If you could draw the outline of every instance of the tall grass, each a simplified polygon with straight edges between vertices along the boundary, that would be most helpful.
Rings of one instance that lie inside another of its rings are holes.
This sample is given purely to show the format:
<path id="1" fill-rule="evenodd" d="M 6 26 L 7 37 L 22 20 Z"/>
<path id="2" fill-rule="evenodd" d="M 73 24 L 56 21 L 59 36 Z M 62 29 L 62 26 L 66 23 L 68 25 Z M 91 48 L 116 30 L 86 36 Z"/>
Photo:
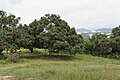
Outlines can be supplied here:
<path id="1" fill-rule="evenodd" d="M 0 60 L 0 76 L 4 77 L 7 76 L 12 76 L 11 79 L 12 80 L 120 80 L 120 62 L 119 60 L 109 59 L 104 58 L 100 57 L 90 56 L 92 55 L 77 54 L 79 55 L 73 56 L 75 57 L 69 60 L 56 60 L 52 58 L 54 57 L 42 58 L 41 57 L 35 58 L 27 58 L 25 57 L 21 58 L 19 62 L 18 63 L 14 63 L 4 60 Z M 40 56 L 37 54 L 32 54 L 22 51 L 21 54 L 25 54 L 22 56 Z"/>

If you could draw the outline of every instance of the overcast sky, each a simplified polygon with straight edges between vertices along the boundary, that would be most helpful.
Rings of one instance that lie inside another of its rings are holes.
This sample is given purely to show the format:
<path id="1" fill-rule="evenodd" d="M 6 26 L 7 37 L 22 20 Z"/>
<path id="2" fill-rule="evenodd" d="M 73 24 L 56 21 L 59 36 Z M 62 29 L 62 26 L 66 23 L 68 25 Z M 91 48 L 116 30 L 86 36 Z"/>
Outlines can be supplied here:
<path id="1" fill-rule="evenodd" d="M 68 22 L 71 27 L 80 28 L 94 29 L 99 28 L 110 28 L 115 27 L 119 25 L 120 25 L 120 0 L 0 0 L 0 9 L 5 11 L 9 13 L 11 13 L 17 16 L 21 17 L 21 23 L 27 23 L 27 24 L 31 22 L 35 19 L 40 19 L 44 14 L 48 13 L 52 13 L 60 15 L 62 19 L 66 20 Z"/>

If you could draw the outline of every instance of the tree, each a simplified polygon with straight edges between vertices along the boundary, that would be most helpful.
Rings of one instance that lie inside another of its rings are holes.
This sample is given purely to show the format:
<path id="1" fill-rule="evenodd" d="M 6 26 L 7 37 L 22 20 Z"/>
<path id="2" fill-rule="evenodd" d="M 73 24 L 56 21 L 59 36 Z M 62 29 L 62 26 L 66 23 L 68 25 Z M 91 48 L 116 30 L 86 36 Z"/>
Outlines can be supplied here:
<path id="1" fill-rule="evenodd" d="M 0 55 L 3 55 L 2 52 L 4 50 L 6 42 L 5 39 L 4 33 L 1 29 L 0 32 Z"/>
<path id="2" fill-rule="evenodd" d="M 65 50 L 66 52 L 66 49 L 71 50 L 70 48 L 71 48 L 80 43 L 81 43 L 82 37 L 76 33 L 75 28 L 70 28 L 70 27 L 66 21 L 61 19 L 59 15 L 53 14 L 45 14 L 45 16 L 41 17 L 40 20 L 35 20 L 31 23 L 29 24 L 28 29 L 28 33 L 34 38 L 33 42 L 34 41 L 32 45 L 33 45 L 33 47 L 37 48 L 41 48 L 48 49 L 50 53 L 55 52 L 63 51 Z"/>
<path id="3" fill-rule="evenodd" d="M 3 39 L 0 41 L 5 41 L 2 43 L 8 43 L 6 44 L 2 44 L 7 47 L 5 48 L 11 48 L 16 46 L 17 44 L 16 45 L 17 41 L 18 37 L 19 39 L 19 32 L 18 34 L 19 31 L 17 29 L 18 24 L 20 20 L 20 17 L 16 17 L 15 15 L 11 14 L 8 15 L 5 11 L 1 11 L 0 9 L 0 29 L 1 33 L 3 36 L 2 35 Z M 4 47 L 2 47 L 1 50 L 4 50 Z"/>
<path id="4" fill-rule="evenodd" d="M 74 48 L 73 46 L 70 52 L 73 54 L 75 54 L 80 53 L 78 54 L 83 53 L 84 53 L 85 50 L 84 45 L 85 44 L 77 44 L 79 45 L 75 45 Z"/>
<path id="5" fill-rule="evenodd" d="M 112 48 L 110 46 L 110 41 L 107 37 L 107 35 L 99 33 L 95 33 L 97 34 L 94 34 L 90 40 L 90 42 L 85 43 L 86 52 L 94 55 L 99 55 L 97 56 L 104 55 L 102 56 L 110 54 L 112 50 Z"/>
<path id="6" fill-rule="evenodd" d="M 0 29 L 10 29 L 16 27 L 20 20 L 20 17 L 16 17 L 15 15 L 11 14 L 8 15 L 5 11 L 0 10 Z"/>
<path id="7" fill-rule="evenodd" d="M 50 50 L 49 48 L 49 52 L 53 53 L 52 52 L 58 53 L 56 52 L 62 51 L 60 52 L 68 51 L 72 48 L 71 47 L 67 41 L 63 42 L 61 41 L 55 41 L 54 45 L 53 43 L 53 48 L 52 46 Z"/>
<path id="8" fill-rule="evenodd" d="M 26 33 L 27 31 L 26 35 L 27 37 L 26 37 L 29 42 L 29 47 L 27 48 L 29 48 L 31 52 L 33 52 L 33 48 L 43 48 L 43 39 L 42 41 L 43 38 L 42 33 L 44 29 L 42 25 L 41 26 L 40 22 L 35 19 L 35 20 L 26 27 Z M 29 36 L 30 37 L 28 37 L 28 36 Z M 27 47 L 27 46 L 26 45 L 26 47 Z"/>
<path id="9" fill-rule="evenodd" d="M 117 27 L 112 29 L 112 36 L 115 37 L 120 37 L 120 25 Z"/>
<path id="10" fill-rule="evenodd" d="M 117 53 L 115 52 L 120 53 L 120 37 L 116 37 L 112 38 L 111 36 L 110 42 L 110 46 L 112 49 L 112 53 Z"/>
<path id="11" fill-rule="evenodd" d="M 110 46 L 112 47 L 112 51 L 113 53 L 117 52 L 120 53 L 120 26 L 119 26 L 115 28 L 113 28 L 111 37 L 110 40 L 111 38 Z"/>
<path id="12" fill-rule="evenodd" d="M 44 15 L 46 16 L 40 17 L 42 18 L 38 21 L 40 22 L 43 27 L 44 25 L 44 32 L 46 33 L 45 37 L 46 36 L 48 40 L 47 44 L 48 43 L 47 47 L 50 52 L 52 51 L 52 52 L 67 51 L 65 50 L 69 51 L 73 48 L 72 47 L 76 46 L 76 45 L 81 43 L 81 39 L 82 40 L 80 36 L 78 35 L 77 34 L 75 30 L 75 28 L 70 28 L 70 27 L 66 21 L 61 19 L 59 15 L 51 14 L 52 15 L 48 14 Z"/>
<path id="13" fill-rule="evenodd" d="M 28 26 L 27 25 L 24 25 L 24 26 L 21 25 L 17 29 L 16 31 L 18 32 L 18 36 L 16 36 L 16 43 L 18 48 L 21 48 L 21 47 L 26 49 L 29 49 L 30 51 L 33 52 L 33 43 L 34 43 L 34 37 L 32 36 L 28 33 Z M 18 31 L 17 31 L 18 30 Z"/>

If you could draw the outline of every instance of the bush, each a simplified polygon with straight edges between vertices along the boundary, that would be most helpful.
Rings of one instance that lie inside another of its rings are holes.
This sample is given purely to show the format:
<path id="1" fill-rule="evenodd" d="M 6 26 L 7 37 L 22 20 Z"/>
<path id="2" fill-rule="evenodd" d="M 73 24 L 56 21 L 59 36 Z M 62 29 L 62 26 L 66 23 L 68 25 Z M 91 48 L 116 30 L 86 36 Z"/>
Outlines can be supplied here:
<path id="1" fill-rule="evenodd" d="M 85 41 L 84 44 L 85 51 L 84 52 L 88 54 L 90 54 L 94 53 L 94 51 L 93 46 L 94 46 L 93 42 L 89 41 Z"/>
<path id="2" fill-rule="evenodd" d="M 117 53 L 115 52 L 120 53 L 120 37 L 112 37 L 114 38 L 110 38 L 110 46 L 112 49 L 112 53 Z"/>
<path id="3" fill-rule="evenodd" d="M 63 42 L 61 41 L 57 41 L 53 44 L 54 45 L 50 47 L 52 48 L 47 49 L 50 51 L 48 52 L 55 53 L 59 53 L 61 51 L 69 51 L 70 50 L 70 46 L 68 42 L 67 41 Z"/>
<path id="4" fill-rule="evenodd" d="M 82 44 L 78 44 L 80 45 L 77 45 L 73 47 L 72 48 L 70 52 L 75 55 L 75 54 L 79 53 L 83 53 L 85 49 L 84 50 L 84 45 Z"/>
<path id="5" fill-rule="evenodd" d="M 109 55 L 111 53 L 112 49 L 110 46 L 110 41 L 108 37 L 107 39 L 107 35 L 99 33 L 95 33 L 97 34 L 94 34 L 90 40 L 86 42 L 84 42 L 86 51 L 86 53 L 93 54 L 91 55 L 104 56 Z"/>
<path id="6" fill-rule="evenodd" d="M 107 58 L 117 59 L 120 60 L 120 54 L 116 52 L 117 53 L 113 53 L 107 56 Z"/>

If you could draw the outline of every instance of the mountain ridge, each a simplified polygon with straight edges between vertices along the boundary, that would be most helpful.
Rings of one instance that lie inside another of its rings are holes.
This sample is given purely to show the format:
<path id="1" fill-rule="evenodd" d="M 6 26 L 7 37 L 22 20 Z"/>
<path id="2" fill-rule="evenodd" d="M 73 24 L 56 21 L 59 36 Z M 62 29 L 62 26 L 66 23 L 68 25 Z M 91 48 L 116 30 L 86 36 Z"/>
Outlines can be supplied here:
<path id="1" fill-rule="evenodd" d="M 110 35 L 112 31 L 112 28 L 99 28 L 94 30 L 90 30 L 85 28 L 78 28 L 80 29 L 76 29 L 77 34 L 81 34 L 85 37 L 88 37 L 94 34 L 100 32 L 98 33 L 102 33 L 105 34 Z"/>

